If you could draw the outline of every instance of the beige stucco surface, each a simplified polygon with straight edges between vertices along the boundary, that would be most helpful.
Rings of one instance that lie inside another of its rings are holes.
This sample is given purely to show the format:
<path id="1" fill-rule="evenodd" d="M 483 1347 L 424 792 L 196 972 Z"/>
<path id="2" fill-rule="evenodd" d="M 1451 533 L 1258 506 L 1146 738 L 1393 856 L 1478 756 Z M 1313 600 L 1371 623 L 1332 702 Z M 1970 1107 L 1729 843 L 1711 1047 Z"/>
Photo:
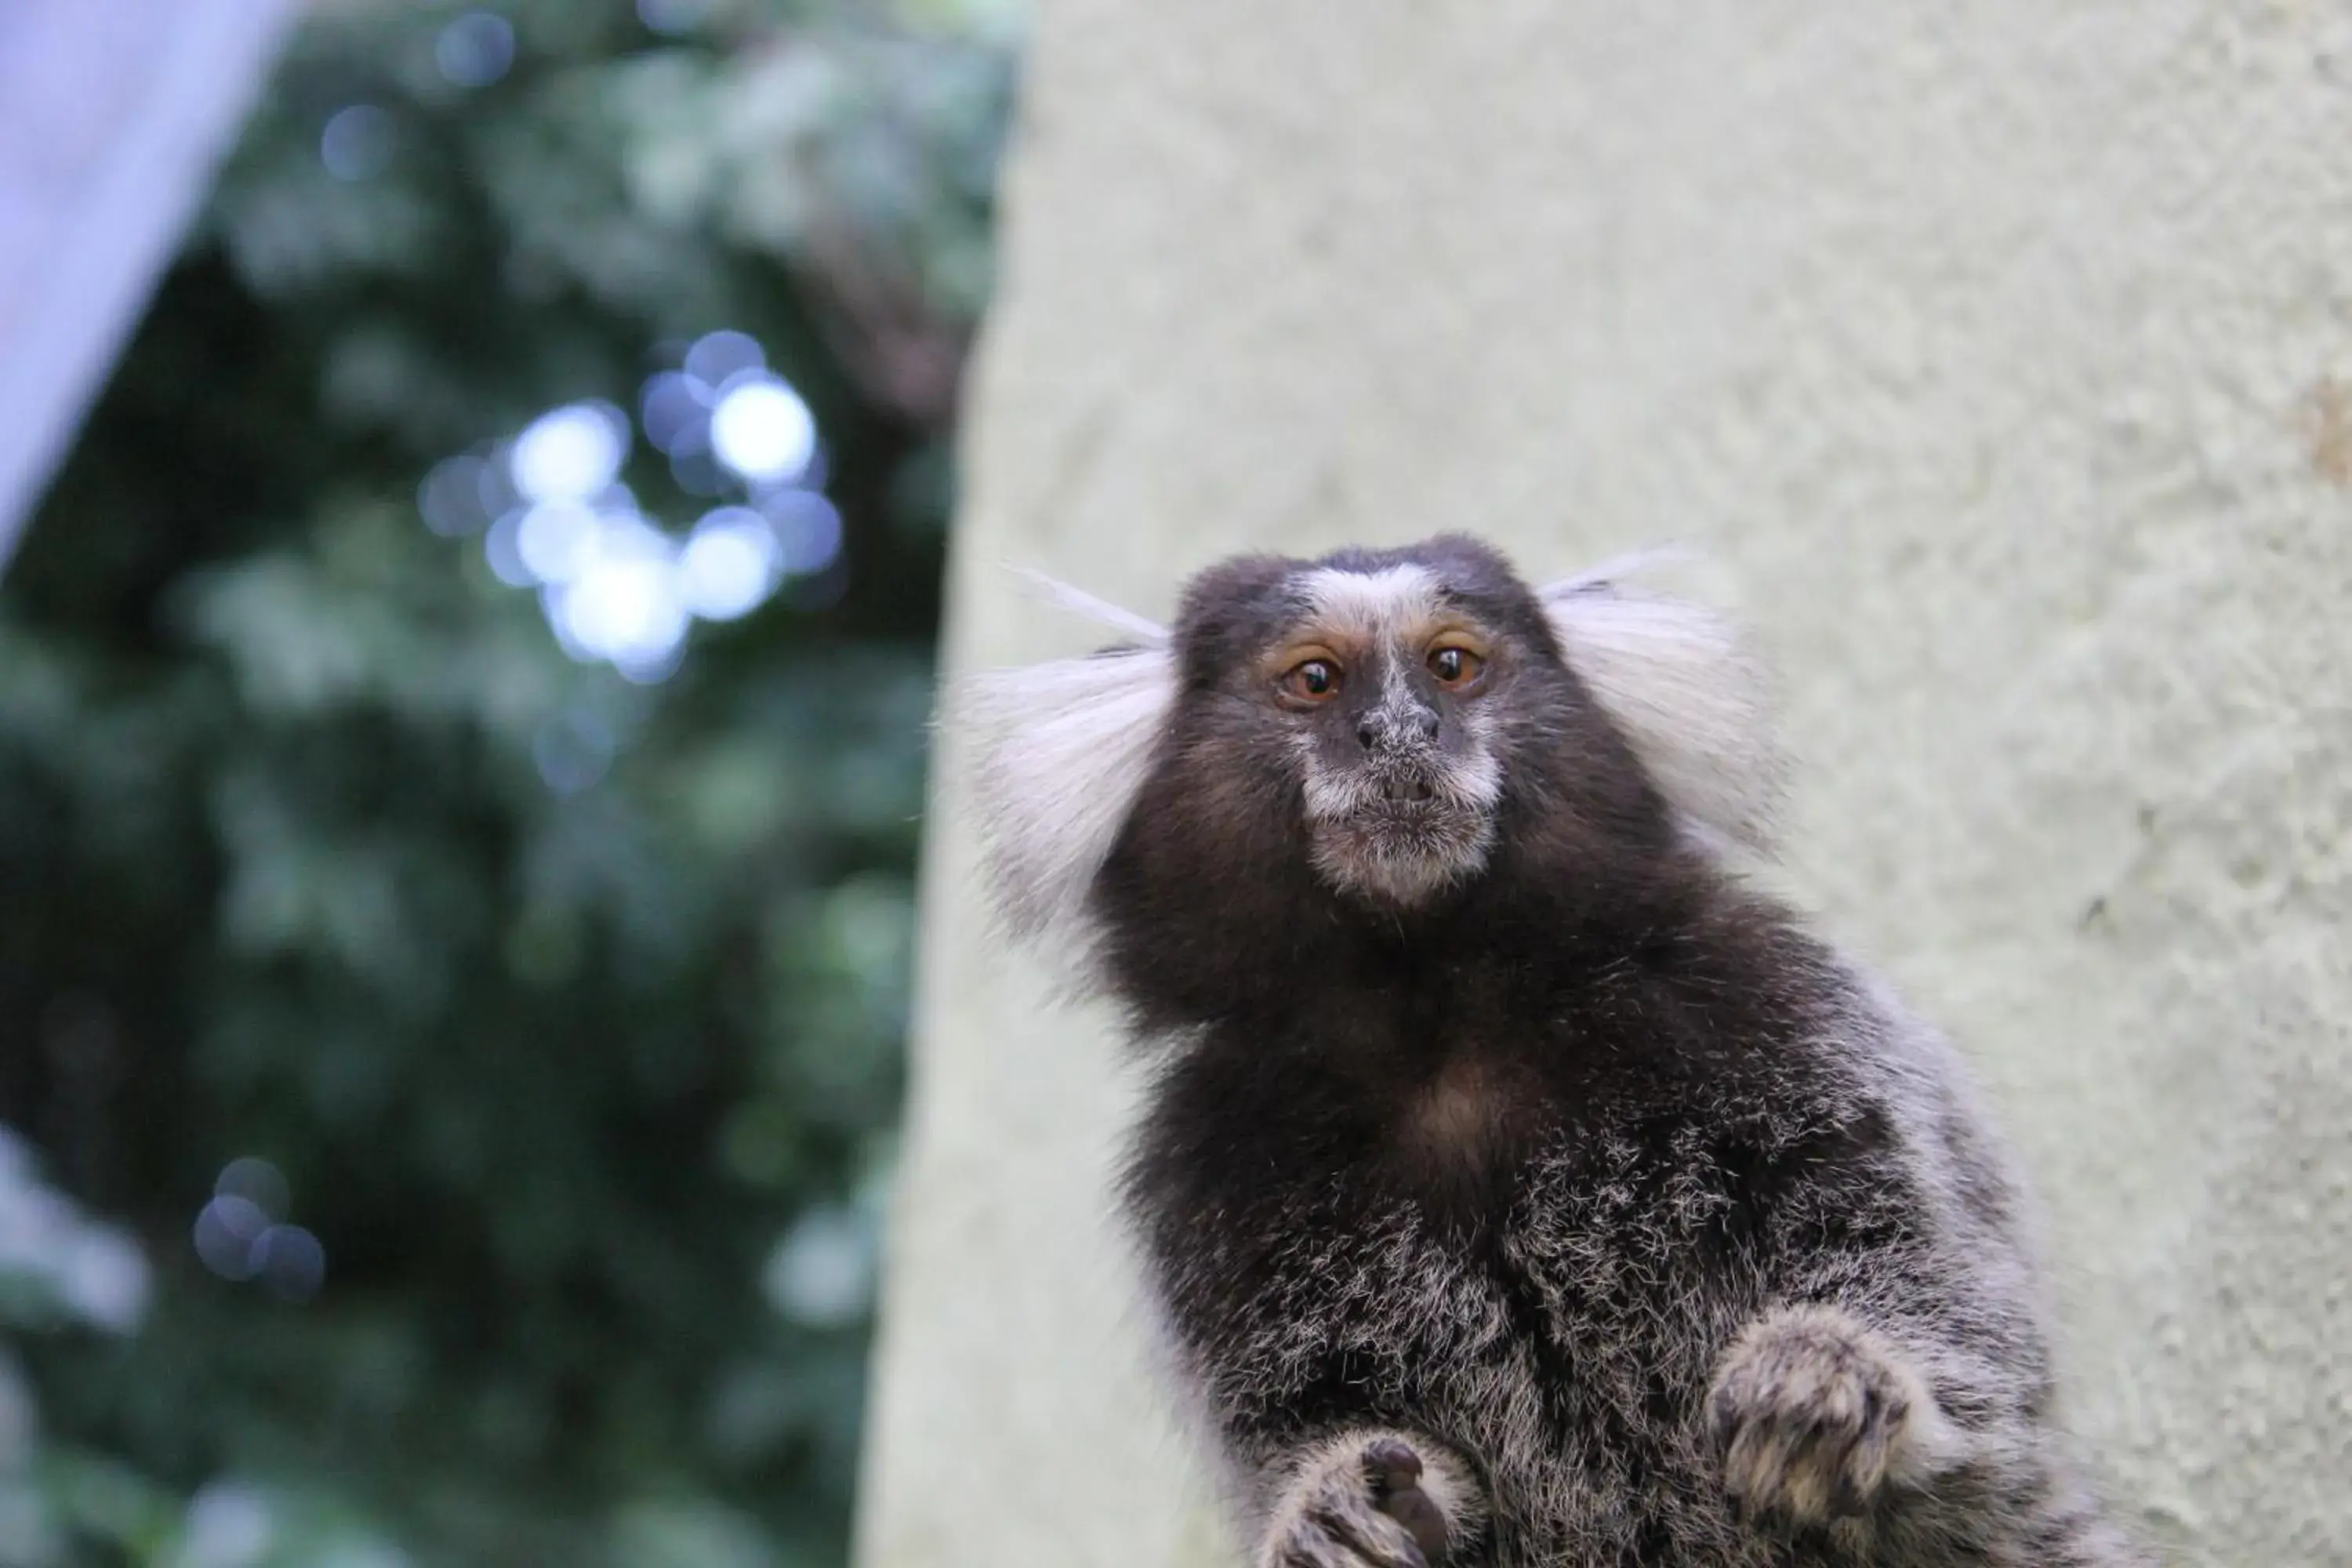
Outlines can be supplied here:
<path id="1" fill-rule="evenodd" d="M 296 8 L 295 0 L 0 0 L 0 566 L 5 566 L 15 542 L 172 254 L 255 96 Z"/>
<path id="2" fill-rule="evenodd" d="M 1022 601 L 995 563 L 1034 563 L 1155 614 L 1179 574 L 1237 545 L 1315 549 L 1464 526 L 1494 534 L 1539 574 L 1664 537 L 1709 546 L 1713 586 L 1746 609 L 1784 674 L 1797 775 L 1786 881 L 1959 1038 L 1979 1064 L 2047 1198 L 2078 1426 L 2186 1564 L 2352 1563 L 2352 6 L 2313 0 L 1995 0 L 1959 8 L 1810 0 L 1163 3 L 1044 0 L 1008 208 L 1003 289 L 978 374 L 953 584 L 951 665 L 1069 651 L 1088 636 Z M 1035 970 L 987 944 L 949 755 L 930 842 L 915 1093 L 860 1524 L 865 1568 L 1170 1568 L 1223 1561 L 1140 1365 L 1104 1216 L 1103 1167 L 1124 1099 L 1098 1019 L 1049 1011 Z"/>

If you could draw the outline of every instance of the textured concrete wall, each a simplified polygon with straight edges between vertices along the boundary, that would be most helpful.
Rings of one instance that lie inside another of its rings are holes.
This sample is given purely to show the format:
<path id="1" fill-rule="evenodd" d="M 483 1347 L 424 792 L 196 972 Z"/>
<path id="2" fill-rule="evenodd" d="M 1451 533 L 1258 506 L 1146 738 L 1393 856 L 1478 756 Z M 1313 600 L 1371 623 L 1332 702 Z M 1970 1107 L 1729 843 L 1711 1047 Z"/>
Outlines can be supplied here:
<path id="1" fill-rule="evenodd" d="M 295 0 L 0 0 L 0 567 L 148 298 L 274 56 Z"/>
<path id="2" fill-rule="evenodd" d="M 1960 8 L 1794 0 L 1225 3 L 1045 0 L 1009 207 L 1005 287 L 982 366 L 953 591 L 952 664 L 1065 652 L 1087 637 L 1022 605 L 992 563 L 1030 561 L 1159 613 L 1173 576 L 1234 547 L 1397 541 L 1445 526 L 1489 531 L 1544 573 L 1664 536 L 1703 542 L 1786 673 L 1799 778 L 1788 880 L 1972 1050 L 2024 1148 L 2051 1207 L 2079 1425 L 2190 1564 L 2352 1563 L 2352 7 L 2314 0 L 1993 0 Z M 934 816 L 917 1088 L 862 1524 L 866 1568 L 1202 1564 L 1220 1560 L 1138 1367 L 1103 1226 L 1102 1160 L 1123 1097 L 1098 1026 L 1045 1010 L 1035 973 L 984 945 L 963 826 Z"/>

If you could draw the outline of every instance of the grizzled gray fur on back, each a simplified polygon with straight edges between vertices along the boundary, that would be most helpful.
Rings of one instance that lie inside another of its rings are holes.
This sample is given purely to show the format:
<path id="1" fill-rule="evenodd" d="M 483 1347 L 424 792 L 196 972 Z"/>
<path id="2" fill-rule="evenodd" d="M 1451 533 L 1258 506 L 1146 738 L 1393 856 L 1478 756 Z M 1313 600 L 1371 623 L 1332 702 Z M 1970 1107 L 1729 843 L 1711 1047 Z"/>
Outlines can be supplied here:
<path id="1" fill-rule="evenodd" d="M 956 695 L 992 875 L 1012 924 L 1122 1008 L 1151 1079 L 1121 1193 L 1179 1406 L 1194 1416 L 1259 1568 L 2122 1565 L 2148 1561 L 2105 1520 L 2053 1423 L 2050 1355 L 2018 1184 L 1951 1049 L 1876 983 L 1736 875 L 1734 854 L 1768 844 L 1778 771 L 1756 671 L 1711 615 L 1595 574 L 1536 591 L 1479 542 L 1451 536 L 1403 550 L 1229 560 L 1191 582 L 1172 629 L 1097 605 L 1131 640 L 1097 656 L 985 675 Z"/>

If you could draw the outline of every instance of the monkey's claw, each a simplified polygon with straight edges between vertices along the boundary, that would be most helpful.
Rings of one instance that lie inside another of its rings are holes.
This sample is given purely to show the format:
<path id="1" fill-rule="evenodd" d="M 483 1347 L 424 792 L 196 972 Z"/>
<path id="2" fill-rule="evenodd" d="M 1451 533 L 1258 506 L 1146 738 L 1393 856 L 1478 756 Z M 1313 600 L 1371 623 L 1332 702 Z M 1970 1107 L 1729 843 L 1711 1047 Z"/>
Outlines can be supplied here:
<path id="1" fill-rule="evenodd" d="M 1849 1315 L 1833 1307 L 1784 1309 L 1754 1323 L 1736 1340 L 1718 1370 L 1707 1408 L 1708 1429 L 1723 1463 L 1726 1489 L 1741 1508 L 1804 1525 L 1867 1513 L 1891 1480 L 1915 1468 L 1937 1416 L 1932 1395 L 1918 1374 L 1893 1346 Z"/>

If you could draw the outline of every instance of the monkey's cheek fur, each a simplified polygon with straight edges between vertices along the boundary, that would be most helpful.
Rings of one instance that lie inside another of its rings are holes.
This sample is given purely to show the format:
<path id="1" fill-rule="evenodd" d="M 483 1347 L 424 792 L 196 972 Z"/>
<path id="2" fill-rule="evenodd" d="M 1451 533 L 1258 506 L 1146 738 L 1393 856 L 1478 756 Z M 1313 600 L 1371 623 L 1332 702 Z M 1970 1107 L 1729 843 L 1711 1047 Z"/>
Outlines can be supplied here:
<path id="1" fill-rule="evenodd" d="M 1819 1525 L 1867 1513 L 1889 1489 L 1923 1480 L 1944 1441 L 1942 1418 L 1926 1382 L 1900 1351 L 1845 1312 L 1833 1307 L 1798 1307 L 1774 1311 L 1744 1330 L 1725 1356 L 1709 1397 L 1708 1420 L 1730 1497 L 1746 1510 L 1801 1525 Z"/>
<path id="2" fill-rule="evenodd" d="M 1337 889 L 1387 906 L 1411 909 L 1473 878 L 1484 868 L 1495 837 L 1493 820 L 1487 813 L 1441 804 L 1361 810 L 1312 823 L 1312 860 L 1319 874 Z"/>

